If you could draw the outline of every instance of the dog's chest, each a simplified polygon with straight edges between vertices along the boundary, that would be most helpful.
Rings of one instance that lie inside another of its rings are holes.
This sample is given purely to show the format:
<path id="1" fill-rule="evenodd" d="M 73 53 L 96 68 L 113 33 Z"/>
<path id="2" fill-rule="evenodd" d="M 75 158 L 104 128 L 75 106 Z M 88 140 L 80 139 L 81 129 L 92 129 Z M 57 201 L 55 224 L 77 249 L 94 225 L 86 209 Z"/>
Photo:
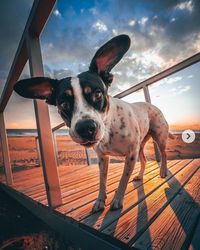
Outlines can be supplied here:
<path id="1" fill-rule="evenodd" d="M 122 106 L 122 104 L 118 104 L 120 105 L 115 105 L 115 107 L 112 107 L 111 114 L 105 123 L 106 131 L 104 135 L 104 137 L 101 141 L 98 146 L 101 151 L 105 154 L 114 155 L 126 155 L 131 147 L 135 147 L 134 143 L 138 140 L 133 139 L 139 137 L 139 130 L 136 125 L 138 125 L 134 122 L 134 118 L 132 112 L 131 114 L 131 110 L 127 110 L 127 107 Z"/>

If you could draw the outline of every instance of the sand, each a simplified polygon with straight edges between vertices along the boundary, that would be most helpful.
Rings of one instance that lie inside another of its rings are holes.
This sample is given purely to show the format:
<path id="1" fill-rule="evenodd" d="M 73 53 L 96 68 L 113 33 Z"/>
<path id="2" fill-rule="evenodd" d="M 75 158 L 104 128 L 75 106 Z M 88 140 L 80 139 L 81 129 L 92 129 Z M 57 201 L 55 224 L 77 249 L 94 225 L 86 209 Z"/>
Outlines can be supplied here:
<path id="1" fill-rule="evenodd" d="M 28 168 L 37 167 L 41 165 L 38 158 L 38 154 L 36 146 L 36 142 L 35 137 L 8 137 L 8 139 L 10 154 L 11 164 L 14 171 L 22 170 Z M 57 136 L 56 139 L 57 156 L 58 160 L 58 165 L 66 165 L 64 166 L 74 165 L 87 164 L 86 157 L 85 148 L 73 142 L 69 136 Z M 200 134 L 198 134 L 196 139 L 194 143 L 190 144 L 183 143 L 180 133 L 175 140 L 168 140 L 168 144 L 167 149 L 168 159 L 181 158 L 187 158 L 200 157 Z M 154 153 L 152 141 L 150 140 L 145 148 L 145 154 L 148 160 L 154 159 Z M 96 154 L 91 148 L 89 151 L 93 164 L 96 160 Z M 0 149 L 0 173 L 4 172 L 3 171 L 3 161 L 2 152 Z M 123 161 L 125 159 L 122 157 L 111 157 L 111 162 L 119 161 Z"/>

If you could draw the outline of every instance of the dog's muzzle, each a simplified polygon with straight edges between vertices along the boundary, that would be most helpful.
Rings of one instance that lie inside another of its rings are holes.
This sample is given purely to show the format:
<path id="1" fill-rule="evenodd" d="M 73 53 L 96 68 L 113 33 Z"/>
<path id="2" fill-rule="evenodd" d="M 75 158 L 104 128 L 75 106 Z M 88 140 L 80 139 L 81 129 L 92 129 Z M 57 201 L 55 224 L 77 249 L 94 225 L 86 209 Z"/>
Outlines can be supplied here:
<path id="1" fill-rule="evenodd" d="M 84 140 L 83 145 L 88 143 L 88 144 L 92 143 L 92 144 L 96 142 L 96 137 L 98 130 L 98 125 L 94 120 L 90 119 L 84 119 L 86 120 L 79 121 L 75 126 L 75 130 L 78 135 Z"/>

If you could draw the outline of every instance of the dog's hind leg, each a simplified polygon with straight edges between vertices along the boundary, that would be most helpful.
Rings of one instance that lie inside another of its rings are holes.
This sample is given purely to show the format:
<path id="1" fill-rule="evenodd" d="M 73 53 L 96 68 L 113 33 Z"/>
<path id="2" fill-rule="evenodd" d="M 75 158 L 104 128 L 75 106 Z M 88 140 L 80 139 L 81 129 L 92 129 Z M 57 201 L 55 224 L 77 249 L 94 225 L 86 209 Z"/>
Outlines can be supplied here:
<path id="1" fill-rule="evenodd" d="M 168 135 L 168 131 L 162 131 L 161 133 L 157 135 L 158 134 L 153 133 L 152 135 L 153 139 L 157 144 L 161 155 L 160 172 L 160 174 L 161 178 L 165 178 L 167 175 L 167 158 L 166 153 L 165 149 L 166 151 L 166 146 Z"/>
<path id="2" fill-rule="evenodd" d="M 148 133 L 148 135 L 146 135 L 141 144 L 139 154 L 140 163 L 141 165 L 139 173 L 132 179 L 135 181 L 141 180 L 143 179 L 143 175 L 145 170 L 146 162 L 146 158 L 144 154 L 144 147 L 146 143 L 149 139 L 151 137 Z"/>

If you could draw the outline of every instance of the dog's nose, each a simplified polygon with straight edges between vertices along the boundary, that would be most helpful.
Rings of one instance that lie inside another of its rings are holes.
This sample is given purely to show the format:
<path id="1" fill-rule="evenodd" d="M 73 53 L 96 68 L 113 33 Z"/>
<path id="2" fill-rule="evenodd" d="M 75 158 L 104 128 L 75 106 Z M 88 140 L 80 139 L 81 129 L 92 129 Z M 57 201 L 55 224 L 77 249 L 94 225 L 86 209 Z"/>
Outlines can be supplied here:
<path id="1" fill-rule="evenodd" d="M 75 127 L 75 129 L 78 135 L 80 136 L 84 139 L 92 140 L 94 139 L 97 132 L 97 128 L 98 128 L 97 124 L 94 120 L 90 119 L 86 119 L 86 120 L 78 122 Z"/>

